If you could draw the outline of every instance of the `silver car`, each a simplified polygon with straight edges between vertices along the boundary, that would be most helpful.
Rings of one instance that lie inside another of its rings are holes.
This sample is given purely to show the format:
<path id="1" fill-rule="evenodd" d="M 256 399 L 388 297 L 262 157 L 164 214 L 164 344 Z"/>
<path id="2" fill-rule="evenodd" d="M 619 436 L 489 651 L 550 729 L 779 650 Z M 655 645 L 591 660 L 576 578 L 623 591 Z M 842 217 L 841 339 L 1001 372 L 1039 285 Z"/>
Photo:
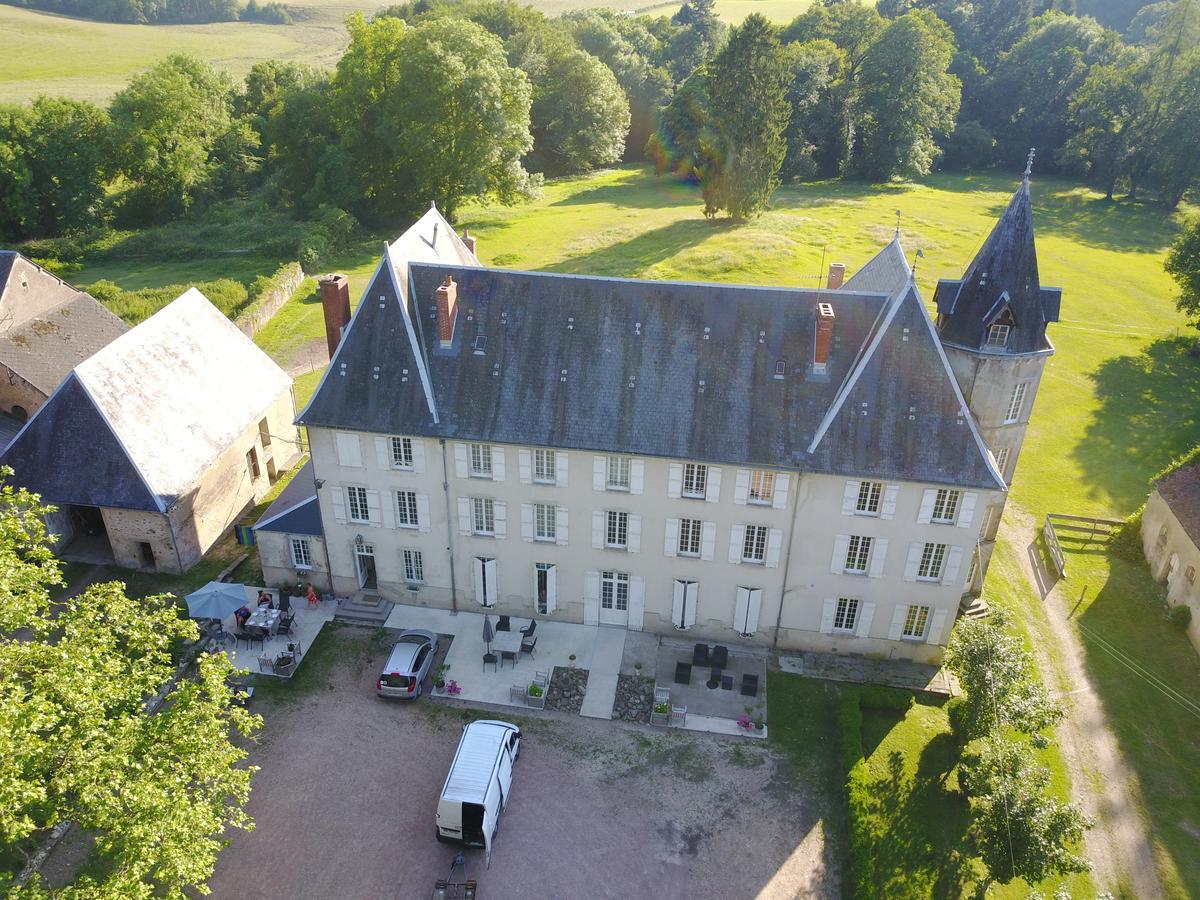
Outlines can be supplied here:
<path id="1" fill-rule="evenodd" d="M 426 630 L 406 630 L 399 635 L 377 682 L 377 692 L 380 696 L 401 699 L 415 699 L 421 695 L 423 685 L 438 650 L 438 635 Z"/>

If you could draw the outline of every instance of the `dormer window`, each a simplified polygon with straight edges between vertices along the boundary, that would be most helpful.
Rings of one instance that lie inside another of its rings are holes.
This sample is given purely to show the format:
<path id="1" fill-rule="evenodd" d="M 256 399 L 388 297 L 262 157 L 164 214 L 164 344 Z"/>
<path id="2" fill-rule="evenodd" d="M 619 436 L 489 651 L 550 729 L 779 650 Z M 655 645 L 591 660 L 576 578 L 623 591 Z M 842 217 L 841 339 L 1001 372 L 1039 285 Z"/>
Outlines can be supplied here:
<path id="1" fill-rule="evenodd" d="M 1010 325 L 997 323 L 990 325 L 987 338 L 986 346 L 990 348 L 1006 348 L 1011 329 Z"/>
<path id="2" fill-rule="evenodd" d="M 1012 330 L 1017 324 L 1012 312 L 1011 307 L 1007 305 L 1007 293 L 1001 295 L 1000 302 L 1005 304 L 999 314 L 993 319 L 988 327 L 984 348 L 1003 349 L 1007 347 Z"/>

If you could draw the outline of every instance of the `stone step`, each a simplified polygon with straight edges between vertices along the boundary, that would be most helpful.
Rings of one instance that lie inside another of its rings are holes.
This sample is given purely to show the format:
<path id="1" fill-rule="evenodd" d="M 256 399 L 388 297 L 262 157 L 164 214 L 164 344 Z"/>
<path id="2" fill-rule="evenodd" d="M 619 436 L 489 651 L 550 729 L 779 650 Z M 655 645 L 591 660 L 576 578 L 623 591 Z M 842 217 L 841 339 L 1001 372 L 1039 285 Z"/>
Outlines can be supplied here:
<path id="1" fill-rule="evenodd" d="M 969 618 L 978 619 L 985 618 L 990 615 L 990 608 L 987 602 L 981 598 L 973 598 L 970 603 L 964 603 L 960 608 L 961 615 Z"/>
<path id="2" fill-rule="evenodd" d="M 338 608 L 335 614 L 336 619 L 354 624 L 382 626 L 392 611 L 393 604 L 381 598 L 375 594 L 365 594 L 361 592 L 351 597 L 339 601 Z"/>

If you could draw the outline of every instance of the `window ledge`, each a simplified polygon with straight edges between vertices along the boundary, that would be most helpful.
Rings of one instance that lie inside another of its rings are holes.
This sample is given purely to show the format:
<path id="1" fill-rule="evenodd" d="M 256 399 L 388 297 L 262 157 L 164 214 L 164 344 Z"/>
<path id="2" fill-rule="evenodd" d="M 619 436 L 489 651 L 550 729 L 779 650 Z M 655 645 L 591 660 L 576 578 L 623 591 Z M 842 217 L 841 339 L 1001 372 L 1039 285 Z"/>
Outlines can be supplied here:
<path id="1" fill-rule="evenodd" d="M 628 487 L 612 485 L 605 485 L 604 491 L 620 493 L 630 493 L 631 489 Z"/>
<path id="2" fill-rule="evenodd" d="M 765 560 L 742 559 L 740 564 L 746 565 L 761 566 L 765 566 Z"/>
<path id="3" fill-rule="evenodd" d="M 868 577 L 868 570 L 852 570 L 844 569 L 842 573 L 843 575 L 855 577 Z"/>
<path id="4" fill-rule="evenodd" d="M 941 585 L 941 578 L 923 577 L 918 576 L 916 579 L 917 583 L 937 585 Z"/>

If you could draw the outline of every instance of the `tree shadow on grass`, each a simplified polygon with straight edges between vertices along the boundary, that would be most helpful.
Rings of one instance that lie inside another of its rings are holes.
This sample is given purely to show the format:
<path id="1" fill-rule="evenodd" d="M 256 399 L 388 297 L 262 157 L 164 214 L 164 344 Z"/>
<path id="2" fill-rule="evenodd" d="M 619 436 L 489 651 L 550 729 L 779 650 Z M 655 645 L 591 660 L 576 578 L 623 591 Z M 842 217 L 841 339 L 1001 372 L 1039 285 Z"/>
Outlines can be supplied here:
<path id="1" fill-rule="evenodd" d="M 1149 478 L 1200 440 L 1200 361 L 1187 353 L 1189 338 L 1166 338 L 1153 342 L 1143 353 L 1106 359 L 1090 375 L 1100 404 L 1087 427 L 1083 441 L 1073 449 L 1093 498 L 1105 501 L 1118 510 L 1134 510 L 1146 500 Z"/>
<path id="2" fill-rule="evenodd" d="M 554 207 L 606 204 L 625 209 L 657 209 L 690 204 L 695 204 L 699 209 L 703 204 L 698 184 L 693 180 L 672 175 L 657 176 L 650 167 L 626 171 L 620 180 L 572 193 L 550 204 Z"/>
<path id="3" fill-rule="evenodd" d="M 544 271 L 588 275 L 632 277 L 652 266 L 702 242 L 713 236 L 726 232 L 739 226 L 727 221 L 712 221 L 700 219 L 686 219 L 639 234 L 631 239 L 572 256 L 545 267 Z"/>

